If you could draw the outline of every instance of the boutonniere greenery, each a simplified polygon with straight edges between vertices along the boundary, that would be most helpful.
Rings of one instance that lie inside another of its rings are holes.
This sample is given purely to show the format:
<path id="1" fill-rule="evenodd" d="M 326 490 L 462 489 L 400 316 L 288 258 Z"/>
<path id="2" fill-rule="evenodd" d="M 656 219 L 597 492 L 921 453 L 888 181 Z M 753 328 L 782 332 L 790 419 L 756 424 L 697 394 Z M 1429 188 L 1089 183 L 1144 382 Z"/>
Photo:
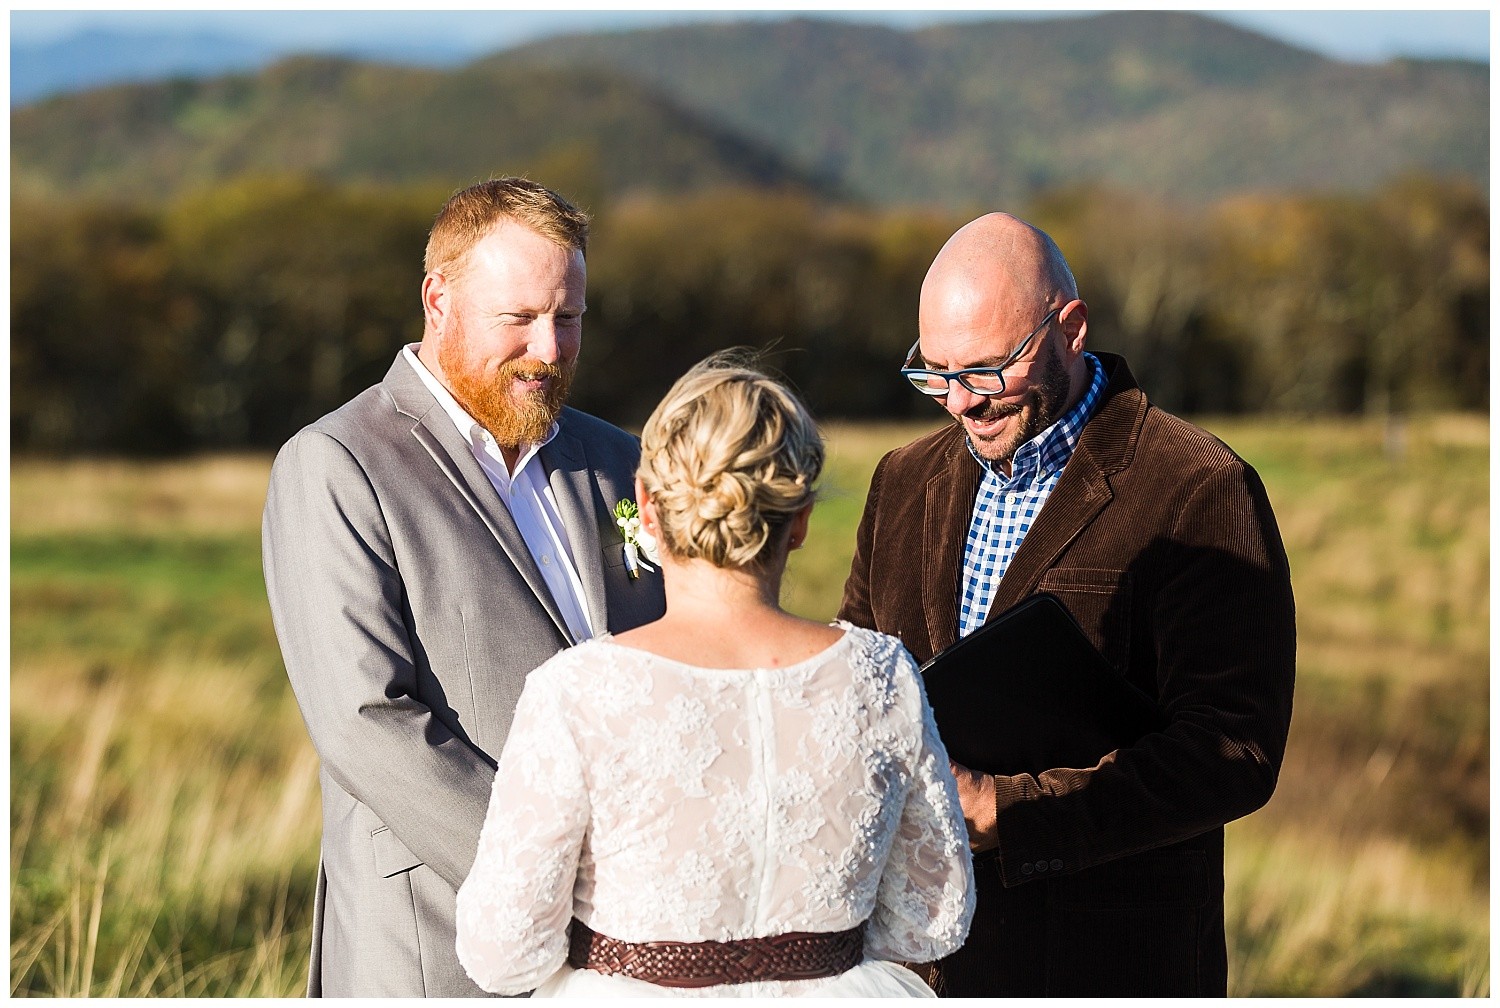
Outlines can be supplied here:
<path id="1" fill-rule="evenodd" d="M 618 501 L 613 512 L 624 540 L 624 556 L 629 576 L 633 579 L 639 578 L 639 569 L 654 570 L 646 561 L 660 563 L 655 539 L 643 529 L 637 504 L 628 498 Z"/>

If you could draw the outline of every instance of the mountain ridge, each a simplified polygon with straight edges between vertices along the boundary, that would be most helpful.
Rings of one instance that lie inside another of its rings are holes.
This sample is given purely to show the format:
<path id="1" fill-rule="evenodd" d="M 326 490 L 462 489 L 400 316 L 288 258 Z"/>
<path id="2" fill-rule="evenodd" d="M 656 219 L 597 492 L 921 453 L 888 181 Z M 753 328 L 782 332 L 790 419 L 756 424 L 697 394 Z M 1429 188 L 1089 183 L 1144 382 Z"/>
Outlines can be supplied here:
<path id="1" fill-rule="evenodd" d="M 601 71 L 570 73 L 530 68 L 468 66 L 451 72 L 377 64 L 329 56 L 286 58 L 257 73 L 152 84 L 122 84 L 78 95 L 57 96 L 12 112 L 12 187 L 28 194 L 112 193 L 132 199 L 161 200 L 193 188 L 248 174 L 302 173 L 334 181 L 393 185 L 480 179 L 500 172 L 561 176 L 569 188 L 591 192 L 680 191 L 718 184 L 790 188 L 836 197 L 830 186 L 782 160 L 776 152 L 746 140 L 626 78 Z M 556 128 L 570 109 L 572 130 Z"/>
<path id="2" fill-rule="evenodd" d="M 106 192 L 154 199 L 246 172 L 303 171 L 333 180 L 398 184 L 427 179 L 462 181 L 500 171 L 528 172 L 605 197 L 637 191 L 678 192 L 718 185 L 799 188 L 829 198 L 961 208 L 1019 203 L 1058 186 L 1106 185 L 1191 204 L 1245 191 L 1368 189 L 1398 174 L 1421 172 L 1467 177 L 1488 191 L 1488 67 L 1464 61 L 1399 60 L 1370 66 L 1336 61 L 1211 18 L 1184 12 L 1130 11 L 1036 21 L 1002 20 L 906 29 L 806 17 L 648 28 L 548 38 L 442 70 L 322 56 L 291 57 L 257 72 L 109 87 L 12 109 L 12 183 L 26 192 Z"/>
<path id="3" fill-rule="evenodd" d="M 1366 188 L 1405 170 L 1460 172 L 1485 186 L 1488 175 L 1488 66 L 1406 60 L 1371 66 L 1343 63 L 1214 19 L 1183 12 L 1129 11 L 1043 21 L 993 21 L 902 31 L 864 24 L 855 31 L 819 19 L 733 23 L 700 30 L 686 27 L 555 37 L 494 55 L 490 61 L 611 69 L 631 75 L 830 176 L 877 202 L 1019 201 L 1056 185 L 1099 182 L 1128 186 L 1159 197 L 1200 200 L 1247 188 Z M 1359 150 L 1357 158 L 1333 165 L 1317 150 L 1315 133 L 1333 125 Z M 1067 145 L 1058 139 L 1067 130 L 1104 129 L 1103 136 Z M 1177 151 L 1194 158 L 1193 172 L 1175 170 Z M 1201 108 L 1212 99 L 1231 111 L 1218 116 Z M 777 98 L 787 90 L 803 99 L 793 104 Z M 1393 94 L 1391 79 L 1400 78 L 1407 90 Z"/>
<path id="4" fill-rule="evenodd" d="M 118 84 L 163 82 L 175 78 L 199 79 L 236 73 L 259 71 L 285 58 L 302 55 L 319 55 L 438 68 L 457 66 L 474 58 L 472 51 L 456 46 L 377 41 L 302 47 L 214 31 L 166 32 L 132 32 L 93 28 L 44 42 L 11 44 L 10 100 L 13 108 L 49 98 Z"/>

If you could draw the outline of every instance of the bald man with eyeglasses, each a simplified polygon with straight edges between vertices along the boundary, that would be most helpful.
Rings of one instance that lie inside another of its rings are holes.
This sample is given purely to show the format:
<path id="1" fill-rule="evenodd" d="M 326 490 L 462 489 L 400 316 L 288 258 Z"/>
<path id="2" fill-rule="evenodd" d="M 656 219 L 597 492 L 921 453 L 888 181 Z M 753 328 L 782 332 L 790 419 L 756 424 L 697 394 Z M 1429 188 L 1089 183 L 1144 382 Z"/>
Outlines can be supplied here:
<path id="1" fill-rule="evenodd" d="M 918 337 L 900 370 L 905 379 L 946 411 L 955 422 L 886 455 L 874 471 L 839 617 L 898 636 L 921 663 L 1024 599 L 1043 591 L 1059 598 L 1111 666 L 1153 700 L 1165 726 L 1089 765 L 1007 776 L 955 765 L 975 862 L 977 909 L 966 946 L 930 971 L 929 981 L 947 996 L 1225 996 L 1227 984 L 1223 894 L 1223 825 L 1264 805 L 1274 788 L 1289 729 L 1295 664 L 1294 607 L 1287 560 L 1267 494 L 1255 471 L 1219 440 L 1150 404 L 1121 356 L 1087 351 L 1088 313 L 1063 254 L 1045 233 L 1008 214 L 994 212 L 962 227 L 939 252 L 921 288 Z"/>

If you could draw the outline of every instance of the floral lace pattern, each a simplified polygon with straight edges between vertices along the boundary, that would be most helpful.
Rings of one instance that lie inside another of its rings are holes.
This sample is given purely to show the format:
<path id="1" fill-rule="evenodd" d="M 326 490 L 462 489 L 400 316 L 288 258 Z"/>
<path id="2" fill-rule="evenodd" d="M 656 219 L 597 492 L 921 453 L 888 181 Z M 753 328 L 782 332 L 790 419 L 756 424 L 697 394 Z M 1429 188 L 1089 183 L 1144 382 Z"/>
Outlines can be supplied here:
<path id="1" fill-rule="evenodd" d="M 894 638 L 843 624 L 844 637 L 816 656 L 786 669 L 705 670 L 597 638 L 561 653 L 530 675 L 504 749 L 473 869 L 458 894 L 458 955 L 469 975 L 487 991 L 515 994 L 534 988 L 564 964 L 571 917 L 620 940 L 721 941 L 795 931 L 835 932 L 866 922 L 866 958 L 924 963 L 950 953 L 962 943 L 974 908 L 967 837 L 947 759 L 911 657 Z M 755 984 L 762 995 L 795 985 Z"/>

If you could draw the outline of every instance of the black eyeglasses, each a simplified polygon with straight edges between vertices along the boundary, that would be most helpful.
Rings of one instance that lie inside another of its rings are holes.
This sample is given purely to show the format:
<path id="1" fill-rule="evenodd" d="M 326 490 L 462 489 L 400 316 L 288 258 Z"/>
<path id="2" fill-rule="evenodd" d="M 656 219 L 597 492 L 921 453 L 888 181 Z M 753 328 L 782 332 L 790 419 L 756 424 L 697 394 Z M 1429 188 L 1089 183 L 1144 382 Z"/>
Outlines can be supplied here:
<path id="1" fill-rule="evenodd" d="M 977 395 L 992 396 L 1003 393 L 1006 386 L 1003 371 L 1023 355 L 1031 341 L 1044 330 L 1062 308 L 1054 308 L 1008 357 L 997 366 L 946 371 L 910 367 L 918 354 L 920 340 L 912 346 L 900 371 L 918 392 L 935 397 L 943 397 L 949 392 L 951 381 L 956 381 L 964 388 Z"/>

